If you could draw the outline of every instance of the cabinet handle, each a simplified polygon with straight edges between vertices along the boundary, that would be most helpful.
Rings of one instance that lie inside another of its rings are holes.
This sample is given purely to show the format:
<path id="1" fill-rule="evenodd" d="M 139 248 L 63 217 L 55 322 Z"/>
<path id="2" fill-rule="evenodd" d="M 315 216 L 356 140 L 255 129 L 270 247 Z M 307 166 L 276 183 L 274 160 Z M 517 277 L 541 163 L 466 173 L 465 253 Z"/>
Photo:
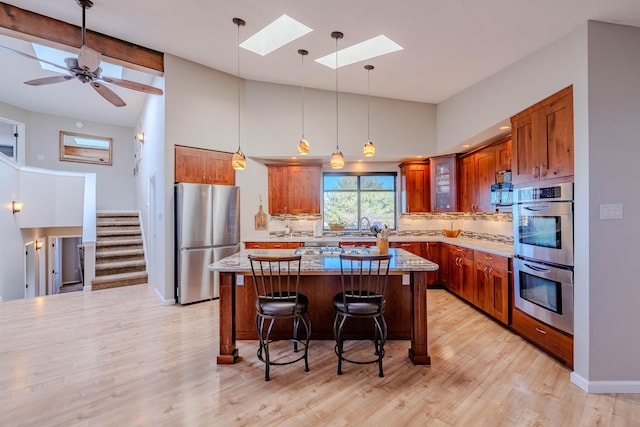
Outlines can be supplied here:
<path id="1" fill-rule="evenodd" d="M 486 258 L 484 259 L 488 260 L 492 260 L 495 259 L 491 256 L 488 255 L 484 257 Z"/>
<path id="2" fill-rule="evenodd" d="M 548 170 L 545 164 L 542 164 L 541 167 L 541 176 L 546 178 Z"/>
<path id="3" fill-rule="evenodd" d="M 489 267 L 488 276 L 491 276 L 493 271 L 493 268 L 491 267 Z"/>
<path id="4" fill-rule="evenodd" d="M 539 176 L 538 167 L 534 167 L 532 171 L 532 174 L 534 178 L 538 178 Z"/>
<path id="5" fill-rule="evenodd" d="M 461 252 L 465 249 L 460 248 L 456 248 L 456 251 Z"/>
<path id="6" fill-rule="evenodd" d="M 535 327 L 535 330 L 540 333 L 544 335 L 548 334 L 547 333 L 547 332 L 537 327 Z"/>

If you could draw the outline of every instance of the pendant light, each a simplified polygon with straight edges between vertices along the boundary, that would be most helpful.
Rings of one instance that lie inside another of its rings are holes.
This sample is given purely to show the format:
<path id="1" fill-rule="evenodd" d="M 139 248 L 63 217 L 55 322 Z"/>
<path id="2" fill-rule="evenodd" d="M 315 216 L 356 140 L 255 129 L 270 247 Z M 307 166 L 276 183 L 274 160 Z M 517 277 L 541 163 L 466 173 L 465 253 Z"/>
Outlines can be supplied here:
<path id="1" fill-rule="evenodd" d="M 302 133 L 301 138 L 298 144 L 297 150 L 300 155 L 305 155 L 309 154 L 310 150 L 310 146 L 309 142 L 305 139 L 304 132 L 304 56 L 308 55 L 308 51 L 303 49 L 299 49 L 298 53 L 301 57 L 301 67 L 302 71 L 301 73 L 302 77 L 301 92 L 302 96 L 301 97 L 301 107 Z"/>
<path id="2" fill-rule="evenodd" d="M 336 60 L 335 66 L 336 74 L 335 72 L 336 78 L 336 148 L 332 153 L 330 161 L 330 165 L 332 169 L 342 169 L 344 166 L 344 158 L 343 154 L 340 150 L 338 140 L 339 140 L 338 125 L 338 40 L 343 38 L 343 33 L 336 31 L 331 33 L 331 37 L 336 40 L 336 52 L 335 50 Z"/>
<path id="3" fill-rule="evenodd" d="M 238 112 L 238 148 L 232 157 L 232 166 L 234 170 L 244 170 L 246 167 L 246 156 L 241 150 L 240 146 L 241 136 L 241 124 L 240 120 L 241 116 L 240 95 L 240 34 L 240 26 L 246 25 L 245 21 L 239 18 L 233 18 L 233 23 L 237 25 L 238 32 L 237 41 L 237 90 Z"/>
<path id="4" fill-rule="evenodd" d="M 375 153 L 375 147 L 373 143 L 370 139 L 370 87 L 369 72 L 374 69 L 374 65 L 365 65 L 364 67 L 367 71 L 368 90 L 367 91 L 367 142 L 364 144 L 363 151 L 365 157 L 372 157 Z"/>

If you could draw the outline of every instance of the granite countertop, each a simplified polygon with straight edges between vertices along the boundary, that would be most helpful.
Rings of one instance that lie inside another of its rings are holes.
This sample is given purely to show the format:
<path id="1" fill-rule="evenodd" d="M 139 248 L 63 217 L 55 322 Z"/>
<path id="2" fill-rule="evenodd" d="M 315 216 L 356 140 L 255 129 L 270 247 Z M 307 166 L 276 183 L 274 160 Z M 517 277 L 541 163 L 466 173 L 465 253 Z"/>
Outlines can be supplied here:
<path id="1" fill-rule="evenodd" d="M 391 235 L 389 239 L 392 242 L 441 242 L 490 253 L 496 255 L 508 257 L 513 257 L 514 253 L 513 244 L 498 242 L 487 240 L 465 237 L 449 238 L 442 236 L 416 235 Z M 375 242 L 375 238 L 366 236 L 325 236 L 321 237 L 295 236 L 289 237 L 279 237 L 251 239 L 245 241 L 258 242 L 309 242 L 313 243 L 326 242 L 338 243 L 363 242 Z"/>
<path id="2" fill-rule="evenodd" d="M 250 273 L 251 269 L 248 257 L 251 254 L 256 255 L 273 256 L 294 255 L 295 249 L 254 249 L 252 250 L 244 250 L 221 260 L 208 266 L 208 269 L 212 271 L 246 273 Z M 392 248 L 388 252 L 393 255 L 390 267 L 390 274 L 398 274 L 407 273 L 413 271 L 433 271 L 438 270 L 439 266 L 431 261 L 427 260 L 402 249 Z M 309 273 L 314 274 L 340 274 L 340 261 L 338 255 L 302 255 L 301 270 L 301 274 Z"/>

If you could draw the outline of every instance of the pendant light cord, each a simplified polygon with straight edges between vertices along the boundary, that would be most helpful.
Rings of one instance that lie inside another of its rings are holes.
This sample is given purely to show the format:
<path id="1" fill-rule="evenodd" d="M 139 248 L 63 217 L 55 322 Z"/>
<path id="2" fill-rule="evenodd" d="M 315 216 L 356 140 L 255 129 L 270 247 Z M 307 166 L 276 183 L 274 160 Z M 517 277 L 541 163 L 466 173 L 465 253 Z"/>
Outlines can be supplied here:
<path id="1" fill-rule="evenodd" d="M 237 92 L 238 114 L 238 152 L 242 151 L 241 150 L 241 117 L 240 108 L 241 110 L 240 103 L 240 42 L 239 44 L 240 37 L 239 32 L 240 34 L 240 24 L 238 21 L 237 28 Z"/>
<path id="2" fill-rule="evenodd" d="M 338 65 L 338 41 L 339 37 L 335 37 L 336 42 L 335 59 L 336 65 L 335 63 L 336 69 L 335 77 L 336 83 L 336 150 L 339 150 L 339 141 L 338 118 Z"/>
<path id="3" fill-rule="evenodd" d="M 301 59 L 301 80 L 302 86 L 301 90 L 302 94 L 302 104 L 301 108 L 302 116 L 302 121 L 301 126 L 302 132 L 302 136 L 301 140 L 305 138 L 304 133 L 304 56 L 307 54 L 302 52 L 300 53 Z"/>
<path id="4" fill-rule="evenodd" d="M 367 69 L 367 78 L 368 82 L 367 89 L 367 111 L 367 140 L 369 143 L 370 139 L 370 69 Z"/>

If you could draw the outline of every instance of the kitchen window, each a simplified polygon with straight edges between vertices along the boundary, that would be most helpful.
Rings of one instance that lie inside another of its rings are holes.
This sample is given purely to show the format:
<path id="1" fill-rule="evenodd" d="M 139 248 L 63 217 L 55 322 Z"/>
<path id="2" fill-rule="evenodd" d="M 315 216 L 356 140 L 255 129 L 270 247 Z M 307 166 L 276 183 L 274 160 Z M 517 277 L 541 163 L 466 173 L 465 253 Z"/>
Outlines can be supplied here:
<path id="1" fill-rule="evenodd" d="M 350 173 L 328 172 L 323 174 L 323 216 L 325 229 L 340 229 L 343 225 L 345 230 L 358 230 L 358 221 L 363 217 L 368 218 L 371 226 L 376 221 L 392 229 L 396 229 L 396 173 L 390 172 L 370 173 Z"/>

